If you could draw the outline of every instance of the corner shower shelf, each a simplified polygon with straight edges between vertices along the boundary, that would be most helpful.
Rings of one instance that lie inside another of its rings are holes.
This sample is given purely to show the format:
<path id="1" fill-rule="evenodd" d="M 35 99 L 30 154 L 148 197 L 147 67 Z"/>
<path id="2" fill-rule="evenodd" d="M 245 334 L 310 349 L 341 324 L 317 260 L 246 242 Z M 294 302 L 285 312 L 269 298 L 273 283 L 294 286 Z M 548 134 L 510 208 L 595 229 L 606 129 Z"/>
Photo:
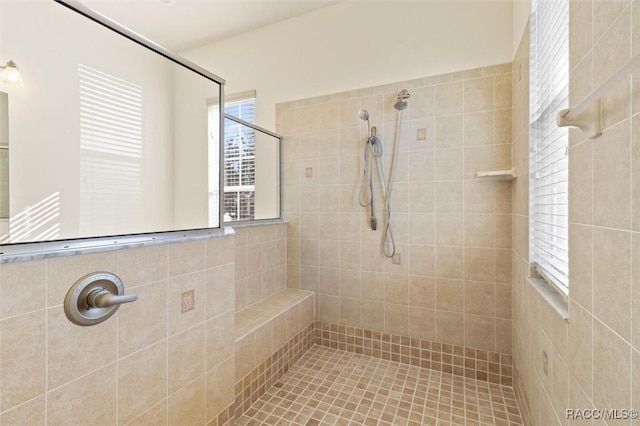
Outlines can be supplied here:
<path id="1" fill-rule="evenodd" d="M 508 181 L 513 180 L 517 178 L 516 171 L 515 167 L 509 170 L 485 171 L 478 171 L 476 175 L 478 179 L 488 180 L 503 181 Z"/>

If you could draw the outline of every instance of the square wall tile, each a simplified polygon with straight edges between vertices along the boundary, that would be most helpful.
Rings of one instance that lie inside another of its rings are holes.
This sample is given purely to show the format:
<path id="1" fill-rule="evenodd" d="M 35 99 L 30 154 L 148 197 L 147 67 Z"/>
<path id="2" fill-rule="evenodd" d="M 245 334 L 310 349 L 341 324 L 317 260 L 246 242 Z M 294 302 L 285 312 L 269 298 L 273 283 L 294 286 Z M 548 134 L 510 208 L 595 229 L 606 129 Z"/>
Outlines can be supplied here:
<path id="1" fill-rule="evenodd" d="M 46 384 L 46 312 L 43 310 L 15 317 L 0 321 L 0 412 L 8 410 L 45 392 Z"/>
<path id="2" fill-rule="evenodd" d="M 45 298 L 46 292 L 46 261 L 29 262 L 10 263 L 0 265 L 0 319 L 25 313 L 44 308 L 46 302 Z"/>

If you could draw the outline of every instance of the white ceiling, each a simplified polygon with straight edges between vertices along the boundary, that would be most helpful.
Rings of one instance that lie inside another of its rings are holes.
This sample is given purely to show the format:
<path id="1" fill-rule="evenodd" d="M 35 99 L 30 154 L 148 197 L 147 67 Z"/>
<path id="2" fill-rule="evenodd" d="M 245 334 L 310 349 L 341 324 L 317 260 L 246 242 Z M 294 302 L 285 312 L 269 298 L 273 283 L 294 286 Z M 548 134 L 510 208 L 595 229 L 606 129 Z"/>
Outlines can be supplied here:
<path id="1" fill-rule="evenodd" d="M 310 12 L 345 0 L 80 0 L 84 4 L 130 29 L 175 52 L 180 52 L 266 25 Z"/>

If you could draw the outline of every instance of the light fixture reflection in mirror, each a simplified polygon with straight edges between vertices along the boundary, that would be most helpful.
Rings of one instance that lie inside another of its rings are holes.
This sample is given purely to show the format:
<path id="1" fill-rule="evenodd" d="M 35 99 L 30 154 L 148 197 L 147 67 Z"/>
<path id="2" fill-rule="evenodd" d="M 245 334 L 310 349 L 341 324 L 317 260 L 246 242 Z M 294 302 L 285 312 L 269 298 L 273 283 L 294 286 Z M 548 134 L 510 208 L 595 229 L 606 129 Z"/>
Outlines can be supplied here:
<path id="1" fill-rule="evenodd" d="M 0 89 L 7 89 L 20 88 L 24 87 L 24 84 L 22 76 L 16 64 L 13 60 L 9 60 L 5 66 L 0 66 L 1 71 L 0 76 Z"/>

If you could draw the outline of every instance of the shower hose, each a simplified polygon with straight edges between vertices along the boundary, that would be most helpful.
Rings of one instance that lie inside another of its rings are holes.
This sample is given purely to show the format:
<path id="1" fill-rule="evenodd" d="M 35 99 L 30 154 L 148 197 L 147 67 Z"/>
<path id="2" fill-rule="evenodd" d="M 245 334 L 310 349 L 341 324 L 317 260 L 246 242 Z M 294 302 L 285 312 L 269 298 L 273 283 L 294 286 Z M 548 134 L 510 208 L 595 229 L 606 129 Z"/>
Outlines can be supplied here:
<path id="1" fill-rule="evenodd" d="M 392 228 L 391 201 L 391 197 L 397 160 L 397 148 L 402 126 L 403 110 L 398 110 L 397 115 L 394 138 L 392 147 L 391 158 L 388 180 L 385 179 L 385 175 L 382 164 L 383 147 L 379 138 L 374 134 L 368 137 L 363 154 L 363 172 L 359 203 L 363 207 L 370 207 L 372 212 L 371 223 L 372 228 L 375 230 L 374 194 L 375 173 L 371 170 L 376 169 L 382 189 L 384 205 L 384 231 L 381 243 L 383 255 L 388 258 L 392 258 L 396 252 L 396 246 Z"/>

